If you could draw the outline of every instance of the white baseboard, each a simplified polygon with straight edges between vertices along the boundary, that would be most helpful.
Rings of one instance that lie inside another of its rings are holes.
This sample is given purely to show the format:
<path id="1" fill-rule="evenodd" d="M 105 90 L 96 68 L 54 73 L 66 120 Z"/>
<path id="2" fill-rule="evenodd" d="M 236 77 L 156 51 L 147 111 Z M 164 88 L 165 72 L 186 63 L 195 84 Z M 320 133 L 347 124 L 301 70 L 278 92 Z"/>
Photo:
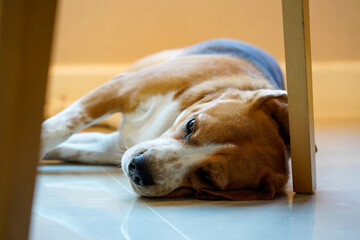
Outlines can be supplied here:
<path id="1" fill-rule="evenodd" d="M 313 65 L 313 85 L 315 120 L 320 121 L 359 120 L 360 124 L 360 62 L 315 62 Z M 69 66 L 52 66 L 50 73 L 50 80 L 48 88 L 48 103 L 47 112 L 51 115 L 65 107 L 75 100 L 96 87 L 105 82 L 115 75 L 125 70 L 128 65 L 71 65 Z"/>

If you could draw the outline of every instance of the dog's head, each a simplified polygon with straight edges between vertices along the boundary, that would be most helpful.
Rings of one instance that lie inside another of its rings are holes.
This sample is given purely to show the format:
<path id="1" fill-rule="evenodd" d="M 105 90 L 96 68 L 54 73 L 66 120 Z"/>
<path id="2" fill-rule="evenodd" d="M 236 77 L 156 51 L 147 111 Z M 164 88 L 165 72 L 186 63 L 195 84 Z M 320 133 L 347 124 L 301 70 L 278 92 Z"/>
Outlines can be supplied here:
<path id="1" fill-rule="evenodd" d="M 286 184 L 288 177 L 289 135 L 287 101 L 286 91 L 276 90 L 243 91 L 236 89 L 227 89 L 207 96 L 182 112 L 171 127 L 163 135 L 156 139 L 138 144 L 125 152 L 122 161 L 123 171 L 130 177 L 132 186 L 137 193 L 143 196 L 173 196 L 194 195 L 200 199 L 230 199 L 237 200 L 270 199 Z"/>

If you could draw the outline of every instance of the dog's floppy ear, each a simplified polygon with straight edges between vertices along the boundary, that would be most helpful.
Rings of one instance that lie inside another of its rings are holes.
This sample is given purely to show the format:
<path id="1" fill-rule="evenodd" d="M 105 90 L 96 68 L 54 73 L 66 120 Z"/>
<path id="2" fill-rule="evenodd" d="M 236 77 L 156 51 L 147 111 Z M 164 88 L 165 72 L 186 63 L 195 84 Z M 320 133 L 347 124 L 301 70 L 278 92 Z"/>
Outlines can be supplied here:
<path id="1" fill-rule="evenodd" d="M 260 96 L 257 100 L 257 106 L 272 117 L 277 123 L 279 127 L 279 133 L 288 149 L 290 150 L 290 136 L 289 129 L 288 106 L 288 100 L 286 91 L 280 90 L 260 90 L 261 92 Z M 319 151 L 315 144 L 315 152 Z"/>
<path id="2" fill-rule="evenodd" d="M 268 200 L 273 199 L 276 193 L 282 190 L 283 186 L 287 183 L 288 177 L 286 174 L 276 173 L 269 169 L 267 173 L 263 177 L 260 182 L 258 189 L 243 189 L 221 190 L 208 189 L 202 188 L 197 190 L 195 194 L 197 199 L 206 200 L 232 200 L 239 201 L 244 200 L 242 201 L 253 200 Z"/>
<path id="3" fill-rule="evenodd" d="M 290 148 L 289 120 L 288 115 L 288 100 L 287 96 L 286 91 L 278 90 L 262 90 L 257 103 L 258 107 L 267 114 L 277 123 L 278 127 L 279 133 L 287 147 Z"/>

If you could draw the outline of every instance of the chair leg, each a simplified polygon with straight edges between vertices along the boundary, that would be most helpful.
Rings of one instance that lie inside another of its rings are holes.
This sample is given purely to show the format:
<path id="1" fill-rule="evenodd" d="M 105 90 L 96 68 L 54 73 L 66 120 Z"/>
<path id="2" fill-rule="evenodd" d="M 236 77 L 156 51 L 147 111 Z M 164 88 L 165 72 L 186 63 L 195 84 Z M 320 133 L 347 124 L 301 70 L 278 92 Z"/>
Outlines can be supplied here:
<path id="1" fill-rule="evenodd" d="M 285 49 L 288 96 L 291 149 L 291 154 L 293 181 L 294 191 L 298 193 L 314 193 L 316 184 L 315 171 L 315 154 L 314 131 L 313 108 L 312 77 L 309 20 L 309 4 L 308 0 L 282 0 Z"/>
<path id="2" fill-rule="evenodd" d="M 0 27 L 0 98 L 1 119 L 0 130 L 1 134 L 0 143 L 0 182 L 1 186 L 0 195 L 0 239 L 27 239 L 28 235 L 34 186 L 36 174 L 36 167 L 39 160 L 40 126 L 43 119 L 42 115 L 50 55 L 56 4 L 56 0 L 1 0 Z"/>

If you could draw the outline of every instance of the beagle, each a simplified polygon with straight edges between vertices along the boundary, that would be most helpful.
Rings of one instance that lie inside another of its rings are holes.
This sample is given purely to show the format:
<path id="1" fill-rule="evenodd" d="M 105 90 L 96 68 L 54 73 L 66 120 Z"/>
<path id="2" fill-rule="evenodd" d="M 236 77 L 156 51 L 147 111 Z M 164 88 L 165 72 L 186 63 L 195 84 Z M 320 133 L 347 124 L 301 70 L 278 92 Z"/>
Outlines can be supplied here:
<path id="1" fill-rule="evenodd" d="M 282 190 L 288 179 L 289 139 L 289 131 L 287 97 L 280 68 L 274 59 L 264 51 L 252 45 L 238 41 L 226 39 L 217 39 L 200 43 L 187 48 L 167 51 L 152 55 L 137 62 L 126 72 L 116 76 L 104 84 L 85 95 L 63 111 L 42 123 L 42 158 L 68 160 L 96 164 L 121 164 L 123 171 L 129 178 L 134 191 L 142 196 L 157 197 L 174 197 L 191 195 L 199 199 L 219 199 L 242 200 L 271 199 Z M 118 130 L 110 134 L 96 133 L 77 133 L 78 131 L 96 123 L 116 112 L 121 112 L 123 117 Z"/>

